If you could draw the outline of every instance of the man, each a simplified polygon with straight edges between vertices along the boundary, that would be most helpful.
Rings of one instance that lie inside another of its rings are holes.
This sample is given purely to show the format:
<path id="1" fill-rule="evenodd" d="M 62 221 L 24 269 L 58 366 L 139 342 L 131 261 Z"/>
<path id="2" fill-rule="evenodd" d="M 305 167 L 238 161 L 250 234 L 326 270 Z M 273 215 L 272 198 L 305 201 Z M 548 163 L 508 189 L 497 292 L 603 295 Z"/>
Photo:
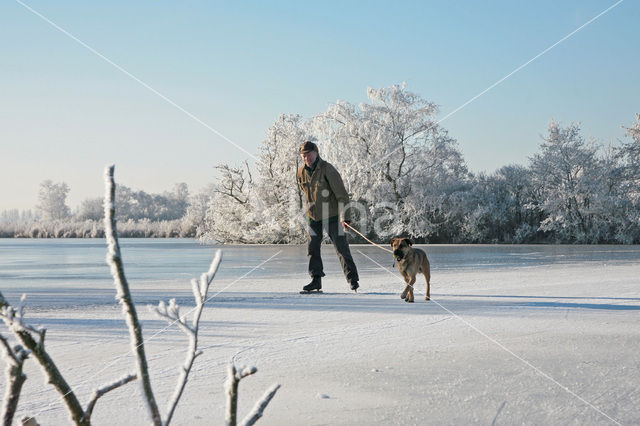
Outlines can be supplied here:
<path id="1" fill-rule="evenodd" d="M 309 270 L 312 280 L 309 284 L 303 287 L 303 291 L 308 292 L 322 289 L 321 279 L 324 275 L 321 254 L 321 245 L 323 237 L 323 230 L 327 232 L 335 248 L 346 278 L 352 290 L 357 291 L 359 278 L 357 270 L 349 249 L 349 245 L 344 232 L 346 225 L 350 223 L 349 217 L 345 208 L 349 201 L 341 176 L 333 166 L 319 157 L 318 148 L 315 143 L 307 141 L 300 146 L 299 151 L 305 164 L 297 171 L 297 181 L 300 188 L 306 197 L 308 208 L 306 215 L 309 226 L 310 239 L 308 244 Z M 338 225 L 342 224 L 343 230 Z"/>

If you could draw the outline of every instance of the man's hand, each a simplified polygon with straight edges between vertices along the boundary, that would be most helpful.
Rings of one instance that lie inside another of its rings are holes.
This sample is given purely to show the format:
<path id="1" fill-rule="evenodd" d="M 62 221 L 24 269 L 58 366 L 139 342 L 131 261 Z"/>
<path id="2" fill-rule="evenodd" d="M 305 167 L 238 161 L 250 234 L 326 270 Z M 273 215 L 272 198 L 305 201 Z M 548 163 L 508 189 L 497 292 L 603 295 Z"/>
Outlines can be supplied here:
<path id="1" fill-rule="evenodd" d="M 344 229 L 347 229 L 351 223 L 351 221 L 350 220 L 346 220 L 342 222 L 342 225 Z"/>

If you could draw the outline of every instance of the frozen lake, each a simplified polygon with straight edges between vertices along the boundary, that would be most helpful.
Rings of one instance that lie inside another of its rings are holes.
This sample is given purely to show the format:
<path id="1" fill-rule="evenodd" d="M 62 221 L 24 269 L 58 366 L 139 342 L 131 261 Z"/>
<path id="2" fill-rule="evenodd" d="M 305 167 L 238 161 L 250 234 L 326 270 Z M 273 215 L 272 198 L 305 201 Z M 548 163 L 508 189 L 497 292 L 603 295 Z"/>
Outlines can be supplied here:
<path id="1" fill-rule="evenodd" d="M 349 291 L 331 245 L 323 246 L 326 274 L 321 295 L 300 295 L 297 290 L 307 282 L 305 246 L 223 246 L 224 258 L 202 317 L 199 341 L 204 354 L 198 358 L 173 424 L 222 424 L 225 403 L 222 390 L 228 363 L 257 366 L 260 372 L 242 382 L 238 411 L 242 417 L 273 382 L 283 385 L 259 423 L 266 425 L 509 424 L 640 424 L 640 246 L 424 246 L 432 264 L 432 301 L 424 302 L 424 282 L 420 276 L 416 286 L 416 303 L 407 304 L 398 297 L 404 285 L 388 254 L 372 246 L 351 246 L 363 286 L 358 294 Z M 26 321 L 31 325 L 47 328 L 47 347 L 82 402 L 87 403 L 94 389 L 130 373 L 134 365 L 125 322 L 114 298 L 114 287 L 105 262 L 105 245 L 103 240 L 0 240 L 0 289 L 12 304 L 27 292 Z M 130 239 L 121 241 L 125 268 L 142 323 L 155 394 L 162 407 L 170 398 L 185 351 L 186 336 L 148 311 L 145 305 L 175 297 L 187 314 L 193 301 L 188 280 L 207 269 L 216 248 L 188 240 L 150 240 Z M 54 389 L 43 384 L 40 368 L 31 360 L 25 366 L 27 377 L 17 416 L 34 415 L 41 424 L 66 424 L 69 418 Z M 148 425 L 138 385 L 132 383 L 101 398 L 92 419 L 94 424 Z"/>
<path id="2" fill-rule="evenodd" d="M 155 282 L 161 287 L 176 285 L 176 291 L 183 282 L 188 291 L 187 281 L 206 270 L 217 248 L 223 249 L 224 260 L 218 274 L 218 279 L 234 279 L 242 277 L 258 279 L 271 278 L 299 278 L 300 287 L 308 281 L 306 247 L 269 245 L 263 246 L 210 246 L 188 239 L 122 239 L 120 243 L 127 277 L 133 289 L 139 286 L 152 289 Z M 18 297 L 23 292 L 37 292 L 37 296 L 29 298 L 31 304 L 47 303 L 41 297 L 48 292 L 88 289 L 92 291 L 113 289 L 112 279 L 105 261 L 106 251 L 105 241 L 101 239 L 0 239 L 0 276 L 1 288 L 6 297 Z M 585 262 L 605 263 L 620 262 L 640 263 L 640 246 L 515 245 L 427 245 L 422 247 L 428 253 L 434 277 L 440 272 L 485 269 L 518 268 Z M 366 277 L 380 269 L 371 259 L 391 269 L 392 260 L 389 254 L 369 245 L 352 245 L 352 252 L 360 273 L 364 278 L 362 291 L 366 291 Z M 332 245 L 323 245 L 323 258 L 328 278 L 341 277 L 341 270 Z M 111 295 L 105 293 L 106 299 L 87 298 L 88 303 L 113 303 Z"/>

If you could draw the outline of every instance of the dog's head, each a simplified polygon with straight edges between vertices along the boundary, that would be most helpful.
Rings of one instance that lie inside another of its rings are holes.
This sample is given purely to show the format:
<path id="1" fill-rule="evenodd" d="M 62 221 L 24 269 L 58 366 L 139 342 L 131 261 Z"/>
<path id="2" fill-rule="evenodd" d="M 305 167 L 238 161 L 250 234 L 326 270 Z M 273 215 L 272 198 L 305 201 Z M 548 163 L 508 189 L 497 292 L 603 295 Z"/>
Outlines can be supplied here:
<path id="1" fill-rule="evenodd" d="M 403 237 L 396 237 L 391 239 L 391 245 L 393 249 L 393 254 L 396 260 L 402 260 L 405 256 L 407 251 L 409 250 L 413 243 L 409 238 Z"/>

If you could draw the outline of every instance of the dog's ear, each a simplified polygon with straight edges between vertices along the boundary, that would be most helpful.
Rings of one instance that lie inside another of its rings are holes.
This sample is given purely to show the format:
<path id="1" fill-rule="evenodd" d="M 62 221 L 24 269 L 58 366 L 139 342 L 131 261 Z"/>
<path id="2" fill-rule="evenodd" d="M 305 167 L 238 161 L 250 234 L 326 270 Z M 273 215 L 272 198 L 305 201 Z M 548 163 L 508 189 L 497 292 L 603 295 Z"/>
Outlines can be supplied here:
<path id="1" fill-rule="evenodd" d="M 407 238 L 404 238 L 404 239 L 409 246 L 412 246 L 413 243 L 411 239 Z"/>

